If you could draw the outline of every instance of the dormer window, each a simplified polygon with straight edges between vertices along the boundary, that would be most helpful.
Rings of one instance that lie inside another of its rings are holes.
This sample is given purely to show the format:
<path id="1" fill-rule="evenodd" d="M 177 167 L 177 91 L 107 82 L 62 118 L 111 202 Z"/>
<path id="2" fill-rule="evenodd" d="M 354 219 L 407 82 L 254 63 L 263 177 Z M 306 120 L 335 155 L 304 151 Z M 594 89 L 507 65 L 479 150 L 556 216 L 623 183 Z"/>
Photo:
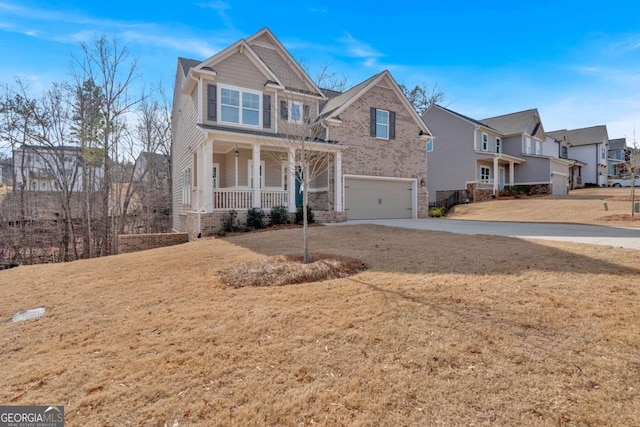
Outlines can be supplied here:
<path id="1" fill-rule="evenodd" d="M 261 115 L 261 93 L 245 89 L 229 87 L 220 87 L 220 107 L 219 121 L 223 123 L 239 124 L 254 127 L 259 127 Z"/>

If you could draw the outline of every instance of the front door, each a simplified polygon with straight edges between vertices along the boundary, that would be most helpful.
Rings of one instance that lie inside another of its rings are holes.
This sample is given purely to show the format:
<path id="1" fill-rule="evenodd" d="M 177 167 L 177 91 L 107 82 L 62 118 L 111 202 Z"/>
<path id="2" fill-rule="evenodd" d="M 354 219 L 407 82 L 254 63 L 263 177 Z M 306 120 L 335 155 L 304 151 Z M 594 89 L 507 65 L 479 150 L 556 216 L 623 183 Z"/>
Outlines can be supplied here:
<path id="1" fill-rule="evenodd" d="M 499 170 L 499 190 L 503 190 L 505 185 L 505 169 L 504 167 L 500 167 Z"/>
<path id="2" fill-rule="evenodd" d="M 295 197 L 296 207 L 303 206 L 303 193 L 301 190 L 301 184 L 303 180 L 303 173 L 301 168 L 297 166 L 296 170 L 295 189 Z"/>

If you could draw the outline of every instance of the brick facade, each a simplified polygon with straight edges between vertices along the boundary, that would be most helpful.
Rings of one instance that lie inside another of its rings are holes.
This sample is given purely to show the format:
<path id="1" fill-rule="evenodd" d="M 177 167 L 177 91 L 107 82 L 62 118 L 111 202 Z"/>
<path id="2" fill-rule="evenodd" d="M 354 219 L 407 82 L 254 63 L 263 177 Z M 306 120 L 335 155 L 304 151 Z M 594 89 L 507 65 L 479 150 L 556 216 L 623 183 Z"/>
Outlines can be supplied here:
<path id="1" fill-rule="evenodd" d="M 337 140 L 347 146 L 342 159 L 343 174 L 404 178 L 412 178 L 418 181 L 417 192 L 418 211 L 417 218 L 428 218 L 428 206 L 427 187 L 419 184 L 427 181 L 425 141 L 419 138 L 420 129 L 416 121 L 392 89 L 380 85 L 376 85 L 360 97 L 340 114 L 342 125 L 331 127 L 330 134 L 331 139 Z M 396 112 L 396 139 L 385 140 L 370 136 L 370 107 L 372 107 Z M 390 85 L 384 78 L 380 83 Z"/>
<path id="2" fill-rule="evenodd" d="M 189 242 L 189 237 L 187 233 L 158 233 L 154 234 L 140 234 L 118 235 L 118 253 L 127 253 L 174 245 L 185 243 Z"/>

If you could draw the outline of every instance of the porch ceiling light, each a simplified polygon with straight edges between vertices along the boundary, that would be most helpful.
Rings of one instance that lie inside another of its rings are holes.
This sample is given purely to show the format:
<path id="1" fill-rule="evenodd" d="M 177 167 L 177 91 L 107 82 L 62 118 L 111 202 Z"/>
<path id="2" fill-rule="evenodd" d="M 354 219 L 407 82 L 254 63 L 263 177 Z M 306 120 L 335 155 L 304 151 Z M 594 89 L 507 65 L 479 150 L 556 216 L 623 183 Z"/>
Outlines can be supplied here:
<path id="1" fill-rule="evenodd" d="M 234 155 L 236 159 L 237 158 L 239 157 L 239 151 L 237 147 L 237 145 L 234 151 Z"/>

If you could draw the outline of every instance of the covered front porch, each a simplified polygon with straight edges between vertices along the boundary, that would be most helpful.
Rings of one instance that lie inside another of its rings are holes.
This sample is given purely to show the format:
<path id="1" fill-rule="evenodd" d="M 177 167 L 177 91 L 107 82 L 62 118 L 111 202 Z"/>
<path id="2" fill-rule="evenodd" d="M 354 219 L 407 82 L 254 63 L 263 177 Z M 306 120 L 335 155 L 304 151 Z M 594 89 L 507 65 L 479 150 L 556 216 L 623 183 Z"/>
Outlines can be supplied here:
<path id="1" fill-rule="evenodd" d="M 516 185 L 515 180 L 515 166 L 524 163 L 526 160 L 500 153 L 496 153 L 491 156 L 484 156 L 476 160 L 476 182 L 468 183 L 467 188 L 470 193 L 470 199 L 473 201 L 485 200 L 489 198 L 497 196 L 507 186 L 511 186 Z"/>
<path id="2" fill-rule="evenodd" d="M 319 142 L 304 142 L 304 152 L 301 145 L 275 138 L 247 138 L 242 136 L 233 138 L 223 138 L 218 135 L 210 135 L 193 151 L 194 179 L 191 204 L 193 211 L 205 213 L 234 210 L 243 211 L 253 208 L 259 208 L 267 211 L 277 206 L 285 206 L 289 212 L 295 212 L 297 207 L 302 204 L 302 185 L 304 174 L 308 177 L 309 204 L 312 209 L 319 210 L 342 211 L 342 187 L 335 184 L 342 182 L 342 154 L 340 146 Z M 321 159 L 314 170 L 309 170 L 307 164 L 300 159 L 303 154 L 316 156 Z"/>

